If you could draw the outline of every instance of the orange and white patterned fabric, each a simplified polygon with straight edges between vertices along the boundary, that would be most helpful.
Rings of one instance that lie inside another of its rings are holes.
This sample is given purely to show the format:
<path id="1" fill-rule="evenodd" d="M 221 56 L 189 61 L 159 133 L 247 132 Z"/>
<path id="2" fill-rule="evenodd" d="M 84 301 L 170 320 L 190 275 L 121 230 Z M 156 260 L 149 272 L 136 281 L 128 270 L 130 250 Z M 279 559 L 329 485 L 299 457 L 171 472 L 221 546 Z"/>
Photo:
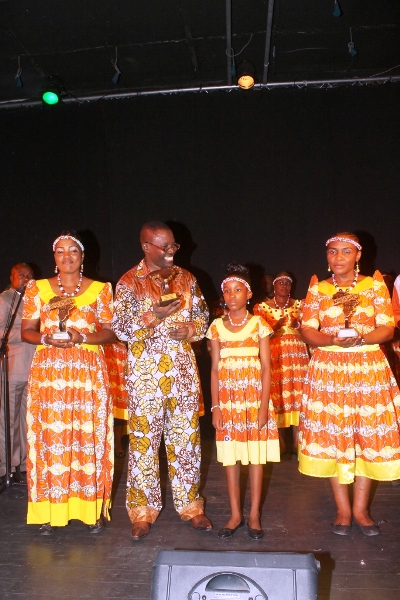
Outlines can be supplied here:
<path id="1" fill-rule="evenodd" d="M 33 360 L 28 384 L 27 417 L 28 456 L 27 461 L 28 497 L 28 524 L 41 524 L 50 522 L 54 526 L 66 526 L 70 519 L 78 519 L 89 525 L 96 522 L 101 513 L 107 518 L 110 505 L 113 473 L 113 419 L 111 398 L 108 392 L 108 376 L 102 348 L 96 345 L 82 344 L 67 349 L 38 345 Z M 112 285 L 94 281 L 84 293 L 74 298 L 75 305 L 68 318 L 67 325 L 87 334 L 99 330 L 102 323 L 110 323 L 112 316 Z M 52 290 L 48 280 L 30 281 L 25 292 L 23 319 L 40 319 L 40 329 L 43 334 L 50 334 L 58 329 L 58 310 L 49 308 L 49 300 L 56 295 Z"/>
<path id="2" fill-rule="evenodd" d="M 128 421 L 128 394 L 126 387 L 125 377 L 127 357 L 127 347 L 121 342 L 114 342 L 103 345 L 104 354 L 107 366 L 109 381 L 109 389 L 112 400 L 114 418 Z"/>
<path id="3" fill-rule="evenodd" d="M 240 331 L 231 332 L 224 325 L 222 317 L 213 321 L 206 335 L 207 338 L 218 341 L 220 346 L 220 358 L 218 366 L 219 400 L 224 426 L 223 430 L 216 430 L 217 460 L 225 466 L 236 464 L 237 460 L 244 464 L 264 464 L 269 461 L 280 462 L 278 433 L 273 405 L 270 399 L 269 404 L 268 422 L 259 432 L 258 427 L 258 410 L 260 405 L 262 388 L 261 367 L 259 356 L 259 339 L 272 335 L 272 331 L 268 324 L 259 316 L 253 316 Z"/>
<path id="4" fill-rule="evenodd" d="M 400 479 L 400 393 L 387 361 L 378 344 L 343 349 L 338 346 L 319 347 L 313 352 L 305 384 L 300 419 L 299 441 L 300 445 L 299 468 L 301 473 L 318 477 L 338 477 L 339 483 L 347 484 L 353 482 L 356 475 L 378 480 L 391 480 Z M 365 277 L 348 292 L 359 295 L 359 303 L 349 325 L 357 330 L 360 335 L 365 335 L 380 325 L 394 326 L 393 313 L 387 288 L 380 273 L 376 271 L 373 277 Z M 302 327 L 317 329 L 327 334 L 334 335 L 346 324 L 342 307 L 334 305 L 332 298 L 336 291 L 333 285 L 325 281 L 320 281 L 313 275 L 303 309 Z"/>
<path id="5" fill-rule="evenodd" d="M 299 330 L 286 325 L 275 331 L 270 341 L 271 357 L 271 396 L 277 419 L 278 428 L 283 428 L 299 424 L 300 408 L 304 382 L 309 360 L 309 356 L 306 344 L 302 340 Z M 263 302 L 254 306 L 254 314 L 259 315 L 273 328 L 283 316 L 290 320 L 294 318 L 300 322 L 301 300 L 295 300 L 293 305 L 284 309 L 272 307 Z"/>

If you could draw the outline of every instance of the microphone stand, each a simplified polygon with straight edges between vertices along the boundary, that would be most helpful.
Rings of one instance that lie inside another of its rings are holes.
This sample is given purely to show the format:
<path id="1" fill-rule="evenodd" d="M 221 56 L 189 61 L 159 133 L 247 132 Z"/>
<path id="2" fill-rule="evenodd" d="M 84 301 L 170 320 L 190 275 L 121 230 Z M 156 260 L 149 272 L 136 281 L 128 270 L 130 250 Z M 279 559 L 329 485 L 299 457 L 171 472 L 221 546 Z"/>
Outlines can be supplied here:
<path id="1" fill-rule="evenodd" d="M 10 488 L 12 484 L 11 477 L 11 462 L 10 433 L 9 389 L 8 386 L 8 361 L 7 357 L 8 343 L 8 339 L 20 305 L 23 295 L 15 290 L 12 300 L 6 324 L 4 328 L 3 335 L 0 346 L 0 376 L 1 386 L 0 391 L 1 395 L 0 397 L 3 405 L 4 417 L 5 443 L 5 464 L 6 468 L 5 481 L 5 487 L 0 488 L 0 493 Z M 19 297 L 16 303 L 17 295 Z M 14 310 L 15 301 L 16 305 Z"/>

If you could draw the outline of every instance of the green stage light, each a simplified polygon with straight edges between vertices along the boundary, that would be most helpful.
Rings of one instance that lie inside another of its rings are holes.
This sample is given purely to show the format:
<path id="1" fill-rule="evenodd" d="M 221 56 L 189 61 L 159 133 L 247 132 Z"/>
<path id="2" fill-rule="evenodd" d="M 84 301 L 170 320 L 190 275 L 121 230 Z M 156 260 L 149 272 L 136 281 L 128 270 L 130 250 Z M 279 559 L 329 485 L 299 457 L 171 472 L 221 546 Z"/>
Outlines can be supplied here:
<path id="1" fill-rule="evenodd" d="M 45 91 L 42 96 L 43 102 L 49 105 L 53 105 L 58 103 L 59 102 L 59 98 L 58 94 L 52 91 Z"/>
<path id="2" fill-rule="evenodd" d="M 64 89 L 63 85 L 60 79 L 56 76 L 52 76 L 47 78 L 44 82 L 42 89 L 42 100 L 44 104 L 49 105 L 55 105 L 61 102 L 62 97 L 61 96 Z"/>

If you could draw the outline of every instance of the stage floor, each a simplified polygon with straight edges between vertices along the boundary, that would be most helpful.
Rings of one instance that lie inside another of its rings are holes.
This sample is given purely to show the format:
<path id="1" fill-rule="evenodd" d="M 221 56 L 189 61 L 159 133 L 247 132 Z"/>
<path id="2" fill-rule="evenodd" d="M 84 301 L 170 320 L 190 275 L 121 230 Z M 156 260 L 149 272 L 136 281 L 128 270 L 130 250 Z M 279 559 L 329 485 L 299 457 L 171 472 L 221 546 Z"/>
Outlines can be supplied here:
<path id="1" fill-rule="evenodd" d="M 355 524 L 349 537 L 335 536 L 330 530 L 330 523 L 335 513 L 328 481 L 302 476 L 297 472 L 297 459 L 293 456 L 285 456 L 280 464 L 268 465 L 265 469 L 265 497 L 261 522 L 267 534 L 260 542 L 249 539 L 246 527 L 239 529 L 231 540 L 219 540 L 217 530 L 226 523 L 228 511 L 224 469 L 215 461 L 215 445 L 209 424 L 203 424 L 202 493 L 206 499 L 206 512 L 214 524 L 213 532 L 201 532 L 180 521 L 173 508 L 169 487 L 166 483 L 166 465 L 164 456 L 161 461 L 164 485 L 165 508 L 146 539 L 134 542 L 130 539 L 130 525 L 124 504 L 127 458 L 116 460 L 115 490 L 112 520 L 102 534 L 92 536 L 85 526 L 76 521 L 64 528 L 58 528 L 53 536 L 45 537 L 39 535 L 38 526 L 26 526 L 26 492 L 14 497 L 25 488 L 16 485 L 0 496 L 0 598 L 39 600 L 86 599 L 150 600 L 152 566 L 159 549 L 284 552 L 312 552 L 322 565 L 319 580 L 319 600 L 398 600 L 400 592 L 400 485 L 381 483 L 374 487 L 372 514 L 377 521 L 382 521 L 380 537 L 366 538 Z M 243 468 L 243 486 L 246 485 L 246 468 Z M 248 492 L 245 499 L 245 517 L 248 506 Z"/>

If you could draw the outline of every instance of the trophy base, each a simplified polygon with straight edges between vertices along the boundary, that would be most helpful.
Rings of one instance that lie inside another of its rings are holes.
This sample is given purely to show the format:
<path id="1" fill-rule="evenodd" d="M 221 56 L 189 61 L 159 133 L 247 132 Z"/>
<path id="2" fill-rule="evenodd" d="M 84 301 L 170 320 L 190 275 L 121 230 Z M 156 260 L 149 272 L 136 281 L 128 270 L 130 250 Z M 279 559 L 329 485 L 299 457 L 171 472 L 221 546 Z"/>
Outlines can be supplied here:
<path id="1" fill-rule="evenodd" d="M 161 298 L 159 305 L 162 306 L 167 306 L 179 298 L 177 296 L 175 293 L 171 293 L 171 294 L 162 295 Z"/>
<path id="2" fill-rule="evenodd" d="M 340 329 L 337 335 L 338 338 L 346 338 L 357 337 L 358 335 L 357 331 L 352 328 L 350 328 Z"/>
<path id="3" fill-rule="evenodd" d="M 69 341 L 71 338 L 70 334 L 67 332 L 57 331 L 59 332 L 55 332 L 51 335 L 51 339 L 59 341 Z"/>

